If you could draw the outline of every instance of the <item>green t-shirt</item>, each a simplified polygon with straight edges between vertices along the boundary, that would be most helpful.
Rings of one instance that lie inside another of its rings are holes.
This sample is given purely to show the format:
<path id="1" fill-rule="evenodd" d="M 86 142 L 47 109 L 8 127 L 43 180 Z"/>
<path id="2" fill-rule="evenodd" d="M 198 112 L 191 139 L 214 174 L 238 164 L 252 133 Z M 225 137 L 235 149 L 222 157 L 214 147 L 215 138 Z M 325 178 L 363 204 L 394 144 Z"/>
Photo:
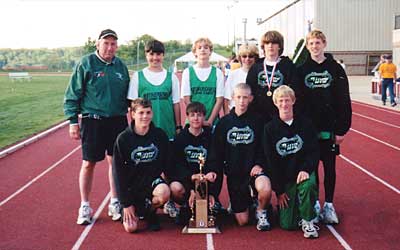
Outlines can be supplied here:
<path id="1" fill-rule="evenodd" d="M 172 95 L 172 73 L 167 71 L 167 76 L 161 85 L 156 86 L 150 83 L 144 76 L 143 71 L 139 71 L 138 74 L 138 96 L 149 100 L 152 102 L 153 118 L 152 120 L 155 125 L 156 126 L 164 130 L 167 134 L 169 139 L 173 139 L 175 135 L 175 122 L 173 106 Z"/>

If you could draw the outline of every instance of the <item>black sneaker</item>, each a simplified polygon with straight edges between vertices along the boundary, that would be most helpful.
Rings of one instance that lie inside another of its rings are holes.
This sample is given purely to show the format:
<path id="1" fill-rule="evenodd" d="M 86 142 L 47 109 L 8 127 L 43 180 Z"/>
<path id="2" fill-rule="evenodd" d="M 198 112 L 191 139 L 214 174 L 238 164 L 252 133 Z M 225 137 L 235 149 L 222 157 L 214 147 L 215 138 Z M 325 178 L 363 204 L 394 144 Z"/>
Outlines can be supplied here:
<path id="1" fill-rule="evenodd" d="M 156 215 L 156 211 L 151 211 L 146 217 L 146 218 L 148 225 L 148 229 L 151 231 L 159 231 L 161 229 L 160 224 L 160 223 L 157 213 Z"/>
<path id="2" fill-rule="evenodd" d="M 383 100 L 382 105 L 384 105 L 385 107 L 386 103 L 385 100 L 384 102 Z"/>
<path id="3" fill-rule="evenodd" d="M 395 103 L 391 103 L 391 106 L 394 107 L 398 104 L 394 102 Z"/>
<path id="4" fill-rule="evenodd" d="M 214 215 L 215 213 L 215 215 L 222 214 L 227 214 L 227 211 L 218 200 L 215 200 L 215 202 L 212 208 L 211 209 Z"/>

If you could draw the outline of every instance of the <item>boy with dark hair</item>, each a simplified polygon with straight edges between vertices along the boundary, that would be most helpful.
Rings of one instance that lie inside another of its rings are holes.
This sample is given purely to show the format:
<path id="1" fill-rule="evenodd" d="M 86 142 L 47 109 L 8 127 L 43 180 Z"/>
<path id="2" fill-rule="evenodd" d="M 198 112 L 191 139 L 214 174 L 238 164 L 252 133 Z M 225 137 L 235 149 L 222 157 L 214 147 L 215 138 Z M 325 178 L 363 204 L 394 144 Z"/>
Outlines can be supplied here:
<path id="1" fill-rule="evenodd" d="M 313 207 L 317 196 L 317 189 L 316 184 L 315 171 L 318 165 L 319 153 L 317 134 L 311 122 L 302 116 L 294 116 L 293 111 L 293 106 L 296 100 L 294 92 L 290 87 L 283 85 L 275 90 L 273 94 L 273 101 L 279 111 L 279 117 L 274 117 L 264 128 L 264 138 L 265 152 L 271 171 L 271 176 L 272 188 L 277 194 L 279 209 L 279 217 L 280 225 L 283 229 L 290 230 L 296 230 L 300 224 L 304 233 L 304 238 L 318 238 L 317 228 L 312 221 L 316 215 Z"/>
<path id="2" fill-rule="evenodd" d="M 304 100 L 305 114 L 310 118 L 318 133 L 320 148 L 320 159 L 323 163 L 324 173 L 325 203 L 321 214 L 321 207 L 319 201 L 316 202 L 315 207 L 318 217 L 315 219 L 322 218 L 325 223 L 330 224 L 337 224 L 339 221 L 333 203 L 336 178 L 336 157 L 339 153 L 339 145 L 343 140 L 351 125 L 351 117 L 352 113 L 348 79 L 344 70 L 333 58 L 331 54 L 323 53 L 327 43 L 325 35 L 320 30 L 312 30 L 306 37 L 306 46 L 310 53 L 310 56 L 303 65 L 298 68 L 299 74 L 302 84 L 300 84 L 301 90 Z M 318 167 L 316 174 L 318 188 Z"/>
<path id="3" fill-rule="evenodd" d="M 268 31 L 261 37 L 261 47 L 264 53 L 265 57 L 258 59 L 254 65 L 250 69 L 247 75 L 246 83 L 251 86 L 252 92 L 254 96 L 254 101 L 250 104 L 250 109 L 258 114 L 263 118 L 265 123 L 271 120 L 273 116 L 278 114 L 278 112 L 272 101 L 272 92 L 278 87 L 282 85 L 287 85 L 295 89 L 296 79 L 296 72 L 295 67 L 291 60 L 287 57 L 282 55 L 284 48 L 284 37 L 277 31 Z"/>
<path id="4" fill-rule="evenodd" d="M 235 106 L 228 115 L 224 116 L 217 125 L 215 130 L 209 164 L 210 170 L 219 169 L 223 169 L 227 177 L 227 184 L 232 210 L 239 225 L 244 225 L 248 223 L 249 219 L 249 206 L 253 205 L 253 200 L 251 196 L 250 185 L 254 187 L 258 194 L 258 206 L 256 211 L 257 229 L 261 231 L 270 230 L 270 226 L 266 208 L 270 204 L 271 194 L 271 188 L 270 181 L 265 172 L 265 162 L 263 152 L 263 147 L 261 142 L 262 132 L 262 122 L 260 118 L 251 114 L 248 110 L 248 106 L 252 99 L 250 86 L 244 83 L 240 83 L 234 88 L 233 95 L 233 99 L 235 102 Z M 220 170 L 214 171 L 219 172 Z"/>
<path id="5" fill-rule="evenodd" d="M 382 101 L 383 105 L 386 105 L 387 93 L 387 89 L 389 90 L 390 102 L 392 107 L 394 107 L 397 105 L 395 101 L 394 90 L 394 88 L 396 84 L 396 78 L 397 80 L 396 74 L 397 70 L 396 65 L 392 63 L 392 57 L 391 55 L 387 55 L 383 58 L 385 59 L 384 63 L 379 66 L 379 73 L 382 79 Z"/>
<path id="6" fill-rule="evenodd" d="M 203 125 L 206 113 L 205 106 L 199 102 L 191 102 L 186 109 L 186 113 L 189 124 L 185 126 L 185 127 L 181 133 L 177 135 L 173 143 L 173 151 L 172 155 L 173 159 L 167 172 L 167 176 L 170 182 L 171 196 L 172 200 L 181 205 L 181 207 L 177 221 L 179 224 L 186 224 L 190 214 L 187 206 L 193 207 L 193 198 L 195 194 L 194 187 L 194 179 L 201 178 L 199 175 L 199 156 L 202 155 L 206 160 L 209 154 L 209 147 L 211 143 L 211 128 Z M 207 159 L 206 162 L 204 176 L 211 183 L 215 181 L 216 176 L 216 172 L 210 172 L 207 166 Z M 210 185 L 209 190 L 211 205 L 214 205 L 214 197 L 212 184 Z"/>
<path id="7" fill-rule="evenodd" d="M 165 133 L 161 129 L 154 126 L 151 121 L 153 116 L 151 102 L 145 99 L 139 98 L 132 101 L 130 113 L 132 117 L 132 123 L 118 136 L 114 146 L 113 174 L 119 199 L 123 208 L 123 213 L 122 220 L 125 231 L 131 233 L 137 231 L 139 216 L 144 214 L 151 230 L 155 231 L 160 229 L 160 225 L 156 214 L 156 210 L 168 201 L 170 196 L 170 191 L 168 186 L 160 176 L 167 164 L 168 146 L 168 139 Z"/>

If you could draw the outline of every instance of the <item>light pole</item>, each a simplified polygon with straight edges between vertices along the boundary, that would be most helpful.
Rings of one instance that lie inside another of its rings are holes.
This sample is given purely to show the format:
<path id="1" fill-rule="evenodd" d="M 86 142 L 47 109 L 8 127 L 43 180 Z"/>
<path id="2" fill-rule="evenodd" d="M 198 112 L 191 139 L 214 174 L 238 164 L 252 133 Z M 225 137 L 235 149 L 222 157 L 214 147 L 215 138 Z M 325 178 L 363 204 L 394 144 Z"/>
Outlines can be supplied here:
<path id="1" fill-rule="evenodd" d="M 247 39 L 246 38 L 246 32 L 247 18 L 243 18 L 242 21 L 244 25 L 244 33 L 243 40 L 243 44 L 246 43 Z"/>
<path id="2" fill-rule="evenodd" d="M 139 52 L 141 40 L 138 40 L 137 43 L 137 71 L 139 71 Z"/>

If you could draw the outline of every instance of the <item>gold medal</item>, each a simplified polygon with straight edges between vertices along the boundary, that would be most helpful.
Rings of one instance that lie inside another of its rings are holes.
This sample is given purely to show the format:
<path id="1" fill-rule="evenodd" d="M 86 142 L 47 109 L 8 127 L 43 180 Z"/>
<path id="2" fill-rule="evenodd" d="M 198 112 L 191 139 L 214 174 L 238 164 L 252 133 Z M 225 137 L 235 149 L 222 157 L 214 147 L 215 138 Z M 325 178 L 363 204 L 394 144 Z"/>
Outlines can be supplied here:
<path id="1" fill-rule="evenodd" d="M 272 96 L 272 92 L 270 91 L 268 91 L 267 94 L 267 96 L 270 96 L 268 97 Z"/>

